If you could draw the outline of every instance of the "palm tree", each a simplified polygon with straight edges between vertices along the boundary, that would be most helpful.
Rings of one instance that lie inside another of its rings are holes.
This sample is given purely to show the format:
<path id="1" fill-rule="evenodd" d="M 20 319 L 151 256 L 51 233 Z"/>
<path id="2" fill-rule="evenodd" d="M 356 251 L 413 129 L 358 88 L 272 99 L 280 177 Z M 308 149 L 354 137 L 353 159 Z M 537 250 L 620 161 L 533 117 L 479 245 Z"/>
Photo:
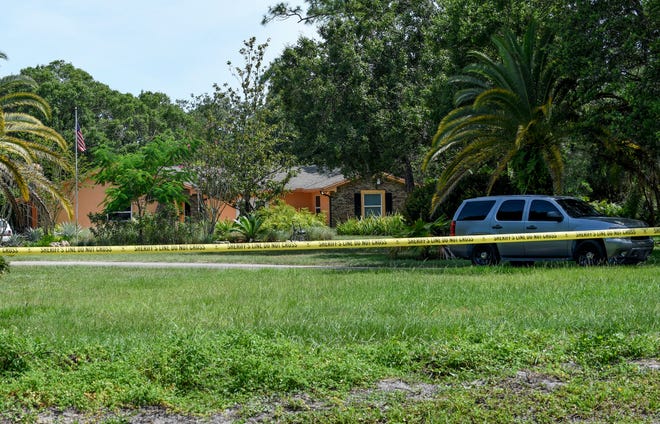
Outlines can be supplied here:
<path id="1" fill-rule="evenodd" d="M 477 61 L 465 68 L 465 74 L 452 78 L 454 82 L 466 85 L 455 96 L 455 108 L 441 121 L 423 165 L 424 170 L 431 161 L 439 159 L 443 153 L 458 151 L 454 157 L 450 157 L 439 179 L 433 205 L 439 204 L 456 186 L 462 178 L 487 166 L 492 166 L 488 194 L 498 178 L 506 171 L 511 175 L 518 189 L 522 192 L 551 189 L 556 193 L 560 192 L 563 172 L 563 161 L 560 150 L 560 137 L 551 121 L 557 85 L 552 66 L 543 48 L 549 43 L 549 38 L 537 39 L 536 24 L 532 21 L 520 44 L 512 33 L 506 32 L 503 37 L 492 37 L 500 59 L 496 61 L 483 52 L 470 52 Z"/>
<path id="2" fill-rule="evenodd" d="M 18 202 L 19 198 L 39 204 L 45 205 L 41 195 L 46 194 L 54 197 L 72 216 L 72 210 L 70 202 L 58 187 L 44 175 L 42 165 L 51 164 L 66 171 L 71 169 L 70 162 L 65 155 L 67 144 L 63 137 L 54 130 L 44 124 L 34 115 L 38 114 L 50 120 L 51 110 L 46 101 L 38 95 L 24 90 L 36 88 L 36 84 L 32 79 L 21 75 L 0 77 L 0 189 L 7 203 L 10 204 L 14 213 L 19 213 Z M 5 59 L 6 55 L 0 51 L 0 59 Z"/>

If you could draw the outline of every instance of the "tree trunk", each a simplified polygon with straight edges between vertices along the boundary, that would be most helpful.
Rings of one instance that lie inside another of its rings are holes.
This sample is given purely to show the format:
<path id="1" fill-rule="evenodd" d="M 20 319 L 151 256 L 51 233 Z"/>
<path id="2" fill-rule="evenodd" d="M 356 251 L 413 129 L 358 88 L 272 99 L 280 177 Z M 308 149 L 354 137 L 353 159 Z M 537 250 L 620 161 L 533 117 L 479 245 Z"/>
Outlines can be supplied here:
<path id="1" fill-rule="evenodd" d="M 415 188 L 414 175 L 413 168 L 408 157 L 404 157 L 404 168 L 405 176 L 404 174 L 405 184 L 405 188 L 407 193 L 411 193 Z"/>

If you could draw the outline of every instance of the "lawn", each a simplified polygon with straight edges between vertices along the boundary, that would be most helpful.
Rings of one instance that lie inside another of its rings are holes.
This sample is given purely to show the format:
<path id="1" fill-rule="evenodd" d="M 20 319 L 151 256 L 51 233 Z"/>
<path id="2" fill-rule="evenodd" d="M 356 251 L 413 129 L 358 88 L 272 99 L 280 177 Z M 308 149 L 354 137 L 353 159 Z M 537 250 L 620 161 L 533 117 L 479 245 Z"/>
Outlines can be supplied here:
<path id="1" fill-rule="evenodd" d="M 478 269 L 460 261 L 415 261 L 408 258 L 392 259 L 385 251 L 372 253 L 344 251 L 297 254 L 208 255 L 130 255 L 130 259 L 220 262 L 227 261 L 361 266 L 373 269 L 196 269 L 16 266 L 0 279 L 0 412 L 0 420 L 36 421 L 44 411 L 74 410 L 97 421 L 130 422 L 130 415 L 151 407 L 181 416 L 228 417 L 237 420 L 257 419 L 282 422 L 470 422 L 547 422 L 566 421 L 657 422 L 660 418 L 660 288 L 658 252 L 643 266 L 581 268 L 568 264 L 516 268 L 505 266 Z M 106 256 L 107 260 L 125 260 L 129 257 Z"/>

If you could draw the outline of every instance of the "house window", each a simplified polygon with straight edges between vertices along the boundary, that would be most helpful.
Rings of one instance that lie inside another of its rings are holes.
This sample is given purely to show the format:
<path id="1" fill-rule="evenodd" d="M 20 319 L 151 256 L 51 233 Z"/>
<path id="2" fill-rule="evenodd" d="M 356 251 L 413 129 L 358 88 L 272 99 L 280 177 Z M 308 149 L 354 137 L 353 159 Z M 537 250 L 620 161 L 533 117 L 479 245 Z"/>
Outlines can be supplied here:
<path id="1" fill-rule="evenodd" d="M 384 190 L 365 190 L 361 192 L 362 202 L 362 217 L 376 216 L 380 216 L 385 215 L 386 211 L 384 206 L 385 194 Z"/>
<path id="2" fill-rule="evenodd" d="M 319 196 L 315 196 L 315 212 L 316 214 L 320 214 L 321 212 L 321 197 Z"/>
<path id="3" fill-rule="evenodd" d="M 130 221 L 132 218 L 132 208 L 130 205 L 126 210 L 120 211 L 116 211 L 108 213 L 107 216 L 108 221 Z"/>

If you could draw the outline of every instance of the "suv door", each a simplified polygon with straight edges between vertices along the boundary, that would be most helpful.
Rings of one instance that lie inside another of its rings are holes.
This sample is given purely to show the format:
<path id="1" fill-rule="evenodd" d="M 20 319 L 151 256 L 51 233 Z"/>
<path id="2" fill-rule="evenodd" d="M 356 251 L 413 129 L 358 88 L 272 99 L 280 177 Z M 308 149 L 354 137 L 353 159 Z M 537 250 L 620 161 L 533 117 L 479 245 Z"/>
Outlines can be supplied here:
<path id="1" fill-rule="evenodd" d="M 524 224 L 524 231 L 528 233 L 541 232 L 549 232 L 568 231 L 569 219 L 558 206 L 547 200 L 536 199 L 531 201 L 527 218 Z M 545 258 L 567 258 L 571 257 L 571 253 L 570 248 L 571 244 L 571 240 L 559 240 L 555 241 L 531 242 L 526 244 L 526 256 L 530 257 Z"/>
<path id="2" fill-rule="evenodd" d="M 503 201 L 500 205 L 491 223 L 491 230 L 493 234 L 510 234 L 523 232 L 523 214 L 525 206 L 525 199 L 512 199 Z M 500 257 L 523 257 L 525 254 L 525 243 L 500 243 L 497 245 Z"/>

